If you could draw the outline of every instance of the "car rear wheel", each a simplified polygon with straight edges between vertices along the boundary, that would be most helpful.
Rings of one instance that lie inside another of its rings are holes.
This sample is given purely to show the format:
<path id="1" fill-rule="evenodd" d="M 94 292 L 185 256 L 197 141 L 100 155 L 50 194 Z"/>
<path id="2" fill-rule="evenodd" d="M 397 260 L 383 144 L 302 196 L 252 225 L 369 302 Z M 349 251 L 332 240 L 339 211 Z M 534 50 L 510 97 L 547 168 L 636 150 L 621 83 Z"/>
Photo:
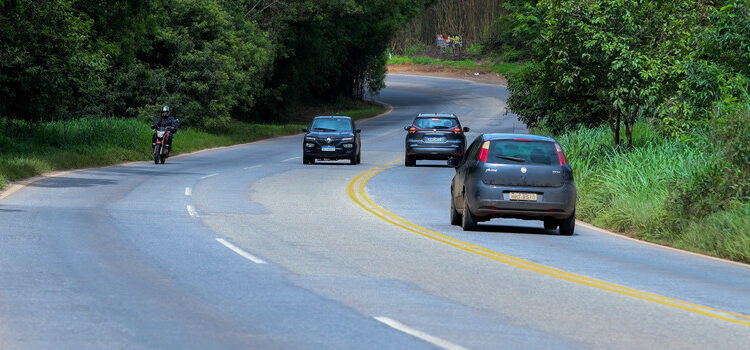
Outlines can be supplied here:
<path id="1" fill-rule="evenodd" d="M 568 218 L 561 221 L 560 224 L 559 230 L 561 235 L 569 236 L 573 235 L 575 228 L 575 210 L 572 215 Z"/>
<path id="2" fill-rule="evenodd" d="M 468 205 L 468 201 L 465 197 L 464 202 L 464 207 L 462 217 L 461 225 L 464 231 L 473 231 L 477 230 L 477 219 L 471 212 Z"/>
<path id="3" fill-rule="evenodd" d="M 553 230 L 557 229 L 558 226 L 558 222 L 557 221 L 552 219 L 549 219 L 544 221 L 544 228 L 547 230 Z"/>
<path id="4" fill-rule="evenodd" d="M 451 192 L 451 208 L 450 219 L 451 225 L 453 225 L 457 226 L 462 224 L 462 219 L 461 215 L 457 210 L 455 206 L 455 201 L 453 197 L 452 190 Z"/>
<path id="5" fill-rule="evenodd" d="M 409 167 L 414 166 L 416 165 L 416 161 L 413 157 L 406 155 L 405 158 L 404 163 L 405 161 L 405 166 Z"/>

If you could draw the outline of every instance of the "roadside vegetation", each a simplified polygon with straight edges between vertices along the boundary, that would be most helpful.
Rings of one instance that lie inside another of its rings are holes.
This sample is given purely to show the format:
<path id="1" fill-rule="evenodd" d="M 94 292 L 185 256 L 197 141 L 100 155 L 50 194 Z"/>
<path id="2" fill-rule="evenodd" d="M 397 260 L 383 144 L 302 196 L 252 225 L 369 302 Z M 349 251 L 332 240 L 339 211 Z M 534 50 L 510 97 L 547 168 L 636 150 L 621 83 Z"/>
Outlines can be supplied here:
<path id="1" fill-rule="evenodd" d="M 426 65 L 444 68 L 449 68 L 453 70 L 471 72 L 492 72 L 504 76 L 508 76 L 517 72 L 522 68 L 523 63 L 513 62 L 500 62 L 485 58 L 475 59 L 467 59 L 457 60 L 437 58 L 426 56 L 421 56 L 418 51 L 414 56 L 392 56 L 387 62 L 388 64 L 405 65 L 409 65 L 413 64 L 420 65 Z"/>
<path id="2" fill-rule="evenodd" d="M 0 119 L 0 190 L 11 182 L 53 171 L 109 165 L 129 161 L 151 160 L 151 140 L 153 133 L 147 121 L 131 118 L 82 118 L 72 120 L 48 122 L 31 122 L 20 120 Z M 285 124 L 247 123 L 234 120 L 210 127 L 183 127 L 176 135 L 172 155 L 192 152 L 204 149 L 252 142 L 271 137 L 297 134 L 315 114 L 347 115 L 355 119 L 367 118 L 384 112 L 386 107 L 364 102 L 349 101 L 333 105 L 326 105 L 306 110 L 310 114 Z M 342 106 L 356 108 L 349 110 L 334 109 Z"/>
<path id="3" fill-rule="evenodd" d="M 750 87 L 750 3 L 743 0 L 694 1 L 684 0 L 657 1 L 511 0 L 500 2 L 489 0 L 437 1 L 397 32 L 390 48 L 395 55 L 390 63 L 433 64 L 473 68 L 507 61 L 515 67 L 504 71 L 511 94 L 507 107 L 535 132 L 554 136 L 562 143 L 574 169 L 579 190 L 578 217 L 583 220 L 645 240 L 750 263 Z M 460 54 L 435 48 L 435 34 L 463 35 L 465 50 Z"/>

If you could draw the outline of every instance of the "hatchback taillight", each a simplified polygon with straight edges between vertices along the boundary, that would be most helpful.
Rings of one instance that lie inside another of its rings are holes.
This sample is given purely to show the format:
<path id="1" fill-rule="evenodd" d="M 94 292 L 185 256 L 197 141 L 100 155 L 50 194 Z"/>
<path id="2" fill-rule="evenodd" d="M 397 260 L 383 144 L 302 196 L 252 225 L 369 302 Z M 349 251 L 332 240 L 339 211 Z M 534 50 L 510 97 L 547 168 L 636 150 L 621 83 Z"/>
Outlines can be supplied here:
<path id="1" fill-rule="evenodd" d="M 560 166 L 568 165 L 567 164 L 566 158 L 560 145 L 556 142 L 554 143 L 560 164 Z"/>
<path id="2" fill-rule="evenodd" d="M 490 145 L 490 141 L 485 141 L 482 146 L 479 153 L 478 158 L 478 160 L 483 162 L 487 162 Z"/>

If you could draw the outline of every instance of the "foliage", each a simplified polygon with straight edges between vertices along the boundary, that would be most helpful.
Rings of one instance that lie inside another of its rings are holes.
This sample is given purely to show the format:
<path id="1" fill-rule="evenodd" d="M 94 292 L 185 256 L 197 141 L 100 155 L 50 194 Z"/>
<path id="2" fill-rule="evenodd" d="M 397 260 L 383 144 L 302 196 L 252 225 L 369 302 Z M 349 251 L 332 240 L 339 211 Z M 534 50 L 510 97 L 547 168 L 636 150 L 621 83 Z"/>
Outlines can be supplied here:
<path id="1" fill-rule="evenodd" d="M 107 68 L 108 64 L 103 54 L 93 49 L 91 45 L 91 31 L 92 21 L 73 10 L 72 1 L 43 1 L 20 0 L 0 2 L 0 115 L 21 118 L 48 120 L 98 113 L 98 95 L 103 91 L 104 83 L 100 76 Z"/>
<path id="2" fill-rule="evenodd" d="M 578 192 L 577 216 L 602 227 L 628 232 L 635 237 L 740 261 L 750 262 L 750 224 L 748 217 L 747 193 L 737 192 L 737 185 L 743 183 L 746 192 L 750 178 L 747 172 L 737 172 L 729 178 L 713 172 L 727 171 L 727 167 L 721 163 L 728 157 L 712 148 L 708 140 L 722 132 L 717 129 L 708 133 L 693 132 L 690 142 L 662 138 L 648 123 L 636 123 L 633 132 L 633 147 L 630 151 L 612 147 L 609 127 L 581 128 L 557 136 L 574 171 Z M 741 138 L 747 139 L 746 132 Z"/>
<path id="3" fill-rule="evenodd" d="M 41 1 L 19 0 L 0 3 L 0 116 L 36 121 L 75 118 L 91 115 L 146 118 L 154 116 L 160 105 L 168 104 L 186 124 L 197 126 L 226 125 L 230 119 L 272 121 L 299 105 L 335 100 L 342 96 L 363 97 L 365 88 L 376 92 L 384 87 L 385 65 L 384 53 L 395 30 L 423 7 L 423 0 L 310 0 L 288 1 L 266 0 L 249 1 L 233 0 L 61 0 Z"/>

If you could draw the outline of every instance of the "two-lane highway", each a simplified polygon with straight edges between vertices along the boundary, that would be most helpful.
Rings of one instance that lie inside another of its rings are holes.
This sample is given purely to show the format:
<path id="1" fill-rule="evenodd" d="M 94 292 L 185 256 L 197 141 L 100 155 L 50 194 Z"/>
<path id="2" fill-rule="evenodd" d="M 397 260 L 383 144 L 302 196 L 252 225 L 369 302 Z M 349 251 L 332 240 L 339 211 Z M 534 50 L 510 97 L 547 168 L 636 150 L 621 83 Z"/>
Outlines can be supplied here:
<path id="1" fill-rule="evenodd" d="M 484 225 L 485 232 L 464 232 L 448 223 L 449 187 L 453 170 L 436 161 L 412 168 L 402 166 L 404 127 L 420 112 L 458 113 L 463 125 L 471 127 L 469 141 L 482 132 L 522 132 L 526 129 L 511 115 L 504 115 L 507 92 L 504 87 L 454 80 L 393 75 L 388 77 L 388 87 L 376 98 L 395 107 L 390 114 L 357 124 L 362 130 L 362 165 L 352 166 L 342 162 L 302 165 L 300 135 L 172 158 L 163 166 L 145 162 L 76 172 L 37 181 L 0 200 L 0 348 L 472 348 L 748 348 L 750 336 L 750 268 L 646 245 L 579 227 L 573 238 L 544 231 L 539 221 L 495 220 Z"/>

